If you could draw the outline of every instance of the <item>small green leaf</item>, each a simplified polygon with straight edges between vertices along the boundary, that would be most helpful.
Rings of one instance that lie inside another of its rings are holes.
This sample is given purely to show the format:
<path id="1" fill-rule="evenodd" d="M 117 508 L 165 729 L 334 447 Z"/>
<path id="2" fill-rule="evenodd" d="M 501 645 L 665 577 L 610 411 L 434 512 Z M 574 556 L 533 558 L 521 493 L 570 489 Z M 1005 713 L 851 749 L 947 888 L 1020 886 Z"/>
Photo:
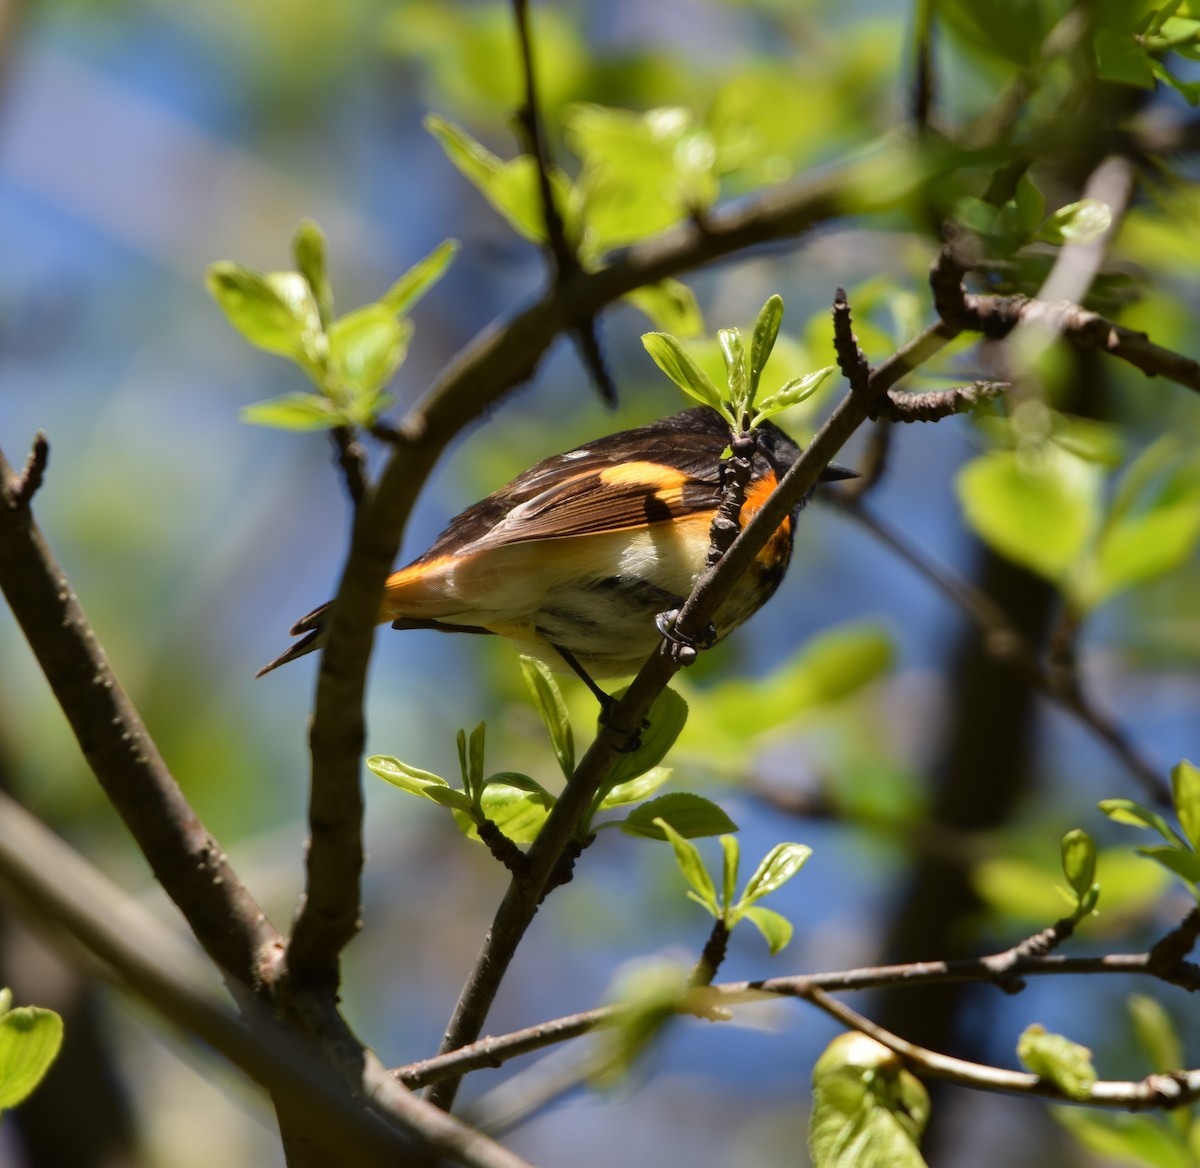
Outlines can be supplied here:
<path id="1" fill-rule="evenodd" d="M 411 794 L 427 798 L 443 806 L 465 810 L 470 809 L 471 801 L 466 792 L 450 787 L 446 780 L 435 774 L 418 769 L 390 756 L 374 755 L 366 759 L 366 766 L 377 776 Z"/>
<path id="2" fill-rule="evenodd" d="M 329 330 L 330 369 L 339 387 L 351 391 L 356 400 L 365 400 L 389 379 L 404 359 L 412 331 L 412 322 L 398 320 L 389 308 L 382 304 L 369 304 L 335 320 Z M 358 423 L 366 425 L 374 421 L 374 417 L 361 417 Z"/>
<path id="3" fill-rule="evenodd" d="M 740 847 L 736 836 L 727 834 L 720 837 L 723 853 L 723 883 L 721 904 L 727 916 L 734 903 L 740 860 Z"/>
<path id="4" fill-rule="evenodd" d="M 752 404 L 759 389 L 761 376 L 773 349 L 780 329 L 784 311 L 784 304 L 781 297 L 776 294 L 768 298 L 760 312 L 754 328 L 751 345 L 749 376 L 749 400 L 748 404 Z"/>
<path id="5" fill-rule="evenodd" d="M 728 399 L 732 404 L 735 416 L 739 416 L 748 407 L 748 379 L 744 347 L 739 329 L 734 328 L 718 329 L 718 342 L 724 359 L 729 390 Z"/>
<path id="6" fill-rule="evenodd" d="M 1143 994 L 1131 994 L 1127 1001 L 1127 1007 L 1138 1043 L 1146 1054 L 1154 1073 L 1165 1074 L 1180 1071 L 1185 1067 L 1181 1040 L 1172 1019 L 1160 1002 Z"/>
<path id="7" fill-rule="evenodd" d="M 607 776 L 601 789 L 605 792 L 634 778 L 659 765 L 678 737 L 686 722 L 688 709 L 686 701 L 673 689 L 667 688 L 657 698 L 648 717 L 649 725 L 641 731 L 640 742 L 636 748 L 620 755 Z M 625 690 L 621 690 L 614 697 L 619 697 Z"/>
<path id="8" fill-rule="evenodd" d="M 0 1109 L 12 1108 L 26 1098 L 39 1083 L 58 1054 L 63 1039 L 63 1021 L 54 1011 L 38 1007 L 19 1007 L 0 1015 Z"/>
<path id="9" fill-rule="evenodd" d="M 471 732 L 467 743 L 466 762 L 467 767 L 466 778 L 466 788 L 476 799 L 484 788 L 484 764 L 486 725 L 482 720 Z"/>
<path id="10" fill-rule="evenodd" d="M 675 337 L 665 333 L 650 332 L 643 335 L 641 339 L 645 348 L 659 368 L 684 392 L 698 401 L 715 409 L 734 424 L 727 411 L 723 406 L 721 396 L 713 383 L 685 351 Z"/>
<path id="11" fill-rule="evenodd" d="M 920 1081 L 905 1068 L 897 1055 L 871 1038 L 853 1031 L 835 1038 L 818 1060 L 813 1070 L 813 1102 L 809 1125 L 809 1147 L 813 1168 L 926 1168 L 917 1144 L 929 1120 L 929 1096 Z"/>
<path id="12" fill-rule="evenodd" d="M 704 319 L 694 294 L 687 285 L 676 279 L 666 279 L 656 284 L 643 286 L 627 294 L 623 298 L 644 313 L 659 330 L 685 339 L 700 336 L 704 330 Z"/>
<path id="13" fill-rule="evenodd" d="M 1098 808 L 1115 822 L 1146 828 L 1150 828 L 1156 831 L 1172 845 L 1184 846 L 1184 841 L 1170 826 L 1162 816 L 1134 801 L 1125 799 L 1108 799 L 1100 802 Z"/>
<path id="14" fill-rule="evenodd" d="M 245 423 L 286 430 L 307 431 L 331 428 L 349 423 L 347 415 L 326 397 L 318 394 L 294 392 L 243 407 L 239 412 L 240 419 Z"/>
<path id="15" fill-rule="evenodd" d="M 664 839 L 660 821 L 666 821 L 674 831 L 686 838 L 700 838 L 738 830 L 737 826 L 719 806 L 707 799 L 689 792 L 676 792 L 660 796 L 638 806 L 618 825 L 625 834 L 641 838 Z"/>
<path id="16" fill-rule="evenodd" d="M 643 774 L 611 788 L 597 804 L 596 811 L 605 810 L 638 802 L 650 796 L 668 780 L 673 772 L 670 768 L 660 766 L 651 768 Z"/>
<path id="17" fill-rule="evenodd" d="M 748 906 L 780 887 L 797 874 L 812 853 L 811 847 L 794 843 L 779 843 L 763 859 L 745 887 L 739 906 Z"/>
<path id="18" fill-rule="evenodd" d="M 813 395 L 834 371 L 834 366 L 828 366 L 801 377 L 790 380 L 779 390 L 759 402 L 755 414 L 755 424 L 804 401 Z"/>
<path id="19" fill-rule="evenodd" d="M 262 349 L 299 361 L 312 372 L 319 363 L 323 344 L 319 313 L 316 302 L 305 278 L 297 272 L 289 272 L 265 274 L 236 263 L 221 261 L 210 266 L 206 278 L 208 289 L 231 323 L 249 342 Z"/>
<path id="20" fill-rule="evenodd" d="M 458 240 L 447 239 L 425 257 L 406 271 L 381 298 L 381 302 L 394 314 L 402 315 L 408 312 L 441 278 L 457 254 L 460 247 Z"/>
<path id="21" fill-rule="evenodd" d="M 1082 1101 L 1088 1098 L 1097 1076 L 1091 1061 L 1091 1051 L 1061 1035 L 1047 1032 L 1041 1024 L 1032 1024 L 1023 1032 L 1018 1042 L 1017 1055 L 1028 1070 L 1058 1087 L 1069 1098 Z"/>
<path id="22" fill-rule="evenodd" d="M 292 240 L 292 250 L 297 268 L 308 284 L 317 307 L 321 326 L 327 327 L 332 317 L 333 309 L 333 297 L 326 266 L 326 242 L 323 234 L 315 222 L 304 218 L 297 227 Z"/>
<path id="23" fill-rule="evenodd" d="M 1096 847 L 1090 835 L 1081 829 L 1074 829 L 1063 836 L 1061 847 L 1063 871 L 1069 885 L 1080 902 L 1089 893 L 1095 883 L 1096 861 Z"/>
<path id="24" fill-rule="evenodd" d="M 1038 239 L 1055 245 L 1088 243 L 1102 236 L 1111 227 L 1112 217 L 1111 207 L 1099 200 L 1089 198 L 1062 207 L 1049 218 L 1038 233 Z"/>
<path id="25" fill-rule="evenodd" d="M 1181 761 L 1170 771 L 1174 805 L 1177 817 L 1184 832 L 1193 849 L 1200 847 L 1200 769 L 1186 759 Z"/>
<path id="26" fill-rule="evenodd" d="M 715 887 L 704 865 L 697 848 L 672 827 L 666 820 L 660 820 L 658 826 L 662 837 L 670 842 L 679 869 L 700 904 L 716 918 L 720 918 L 721 910 L 717 900 Z"/>
<path id="27" fill-rule="evenodd" d="M 533 699 L 534 705 L 546 728 L 561 770 L 565 778 L 570 779 L 575 770 L 575 750 L 572 729 L 565 700 L 548 666 L 540 660 L 523 655 L 520 660 L 523 677 Z"/>
<path id="28" fill-rule="evenodd" d="M 0 988 L 0 1015 L 6 1014 L 12 1007 L 12 993 L 9 987 Z"/>
<path id="29" fill-rule="evenodd" d="M 484 787 L 480 802 L 481 811 L 514 843 L 531 843 L 537 836 L 556 800 L 551 794 L 529 777 L 512 772 L 506 772 L 489 777 Z"/>
<path id="30" fill-rule="evenodd" d="M 752 906 L 743 910 L 742 915 L 756 926 L 768 944 L 770 955 L 775 956 L 789 944 L 793 934 L 793 927 L 790 921 L 779 912 L 760 906 Z"/>

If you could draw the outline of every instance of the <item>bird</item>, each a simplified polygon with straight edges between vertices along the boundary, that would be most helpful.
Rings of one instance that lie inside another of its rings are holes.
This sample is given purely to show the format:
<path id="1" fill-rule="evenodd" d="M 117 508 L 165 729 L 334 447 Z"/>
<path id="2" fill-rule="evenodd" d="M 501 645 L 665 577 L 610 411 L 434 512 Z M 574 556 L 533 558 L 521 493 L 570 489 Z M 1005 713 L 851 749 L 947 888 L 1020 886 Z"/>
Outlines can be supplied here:
<path id="1" fill-rule="evenodd" d="M 722 488 L 722 456 L 731 442 L 730 426 L 716 410 L 703 405 L 595 440 L 542 461 L 455 517 L 425 553 L 388 577 L 376 621 L 397 628 L 500 635 L 557 671 L 575 671 L 605 706 L 609 700 L 597 680 L 633 675 L 662 640 L 658 615 L 681 606 L 706 564 L 712 522 Z M 791 559 L 795 524 L 806 498 L 777 526 L 748 571 L 714 613 L 707 643 L 721 639 L 755 613 L 777 590 Z M 740 520 L 744 526 L 757 512 L 802 451 L 776 424 L 760 423 Z M 259 671 L 260 677 L 324 645 L 330 601 L 297 620 L 289 634 L 300 639 Z M 820 475 L 822 483 L 855 477 L 855 472 L 833 464 Z"/>

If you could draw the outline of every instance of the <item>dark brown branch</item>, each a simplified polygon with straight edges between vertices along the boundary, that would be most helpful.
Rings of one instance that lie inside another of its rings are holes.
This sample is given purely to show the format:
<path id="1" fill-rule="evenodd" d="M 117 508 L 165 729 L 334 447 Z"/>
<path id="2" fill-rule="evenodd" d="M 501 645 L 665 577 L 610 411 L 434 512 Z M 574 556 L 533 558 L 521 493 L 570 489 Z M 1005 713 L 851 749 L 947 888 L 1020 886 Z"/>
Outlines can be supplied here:
<path id="1" fill-rule="evenodd" d="M 845 290 L 839 287 L 836 291 L 832 312 L 834 348 L 839 368 L 853 390 L 861 392 L 867 388 L 871 371 L 869 363 L 859 344 L 852 327 L 851 311 Z"/>
<path id="2" fill-rule="evenodd" d="M 477 1168 L 529 1168 L 523 1160 L 408 1093 L 370 1053 L 358 1048 L 357 1074 L 348 1082 L 335 1075 L 333 1065 L 254 1002 L 242 1004 L 247 1021 L 237 1019 L 217 997 L 212 986 L 195 977 L 195 956 L 184 942 L 12 800 L 0 794 L 0 890 L 44 929 L 52 921 L 60 944 L 67 936 L 103 964 L 106 976 L 137 993 L 174 1026 L 181 1027 L 214 1048 L 273 1094 L 304 1110 L 327 1142 L 340 1150 L 342 1162 L 366 1165 L 427 1164 L 433 1160 L 427 1149 Z M 376 1114 L 361 1105 L 364 1097 Z"/>
<path id="3" fill-rule="evenodd" d="M 953 387 L 945 390 L 910 393 L 891 392 L 881 400 L 873 413 L 873 418 L 901 423 L 932 422 L 980 408 L 998 399 L 1012 388 L 1008 382 L 979 381 L 968 385 Z"/>
<path id="4" fill-rule="evenodd" d="M 203 947 L 236 985 L 260 988 L 279 953 L 281 939 L 188 803 L 112 669 L 78 600 L 20 496 L 14 498 L 13 487 L 31 481 L 16 476 L 0 451 L 0 586 L 76 737 L 88 763 L 169 896 L 174 900 Z M 45 464 L 36 447 L 32 465 Z"/>
<path id="5" fill-rule="evenodd" d="M 35 494 L 42 484 L 49 457 L 49 443 L 44 433 L 38 432 L 35 436 L 30 454 L 21 473 L 13 476 L 9 486 L 9 498 L 14 508 L 28 508 Z"/>
<path id="6" fill-rule="evenodd" d="M 366 451 L 351 428 L 339 426 L 332 429 L 330 433 L 337 455 L 337 460 L 343 474 L 347 490 L 353 504 L 357 509 L 365 496 L 368 484 Z"/>

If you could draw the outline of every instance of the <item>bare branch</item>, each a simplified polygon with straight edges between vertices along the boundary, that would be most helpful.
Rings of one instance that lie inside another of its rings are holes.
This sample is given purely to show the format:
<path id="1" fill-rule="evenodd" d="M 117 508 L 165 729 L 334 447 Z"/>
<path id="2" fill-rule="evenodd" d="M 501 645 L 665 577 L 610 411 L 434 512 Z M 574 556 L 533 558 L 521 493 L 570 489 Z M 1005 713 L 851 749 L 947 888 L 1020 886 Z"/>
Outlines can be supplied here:
<path id="1" fill-rule="evenodd" d="M 49 457 L 49 444 L 44 433 L 38 432 L 35 436 L 30 455 L 22 472 L 18 475 L 14 475 L 9 485 L 9 498 L 13 507 L 20 508 L 28 508 L 33 497 L 42 484 Z"/>

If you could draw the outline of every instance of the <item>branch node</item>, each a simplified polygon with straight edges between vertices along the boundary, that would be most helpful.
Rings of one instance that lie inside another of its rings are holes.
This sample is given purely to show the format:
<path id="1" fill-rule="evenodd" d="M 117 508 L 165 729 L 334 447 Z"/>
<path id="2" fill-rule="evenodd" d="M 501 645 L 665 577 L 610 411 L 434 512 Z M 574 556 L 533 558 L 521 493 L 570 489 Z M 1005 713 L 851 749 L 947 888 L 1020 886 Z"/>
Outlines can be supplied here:
<path id="1" fill-rule="evenodd" d="M 30 454 L 21 474 L 11 476 L 10 481 L 7 485 L 8 505 L 14 509 L 28 509 L 33 497 L 42 484 L 49 457 L 49 444 L 44 432 L 38 431 L 34 438 Z"/>

